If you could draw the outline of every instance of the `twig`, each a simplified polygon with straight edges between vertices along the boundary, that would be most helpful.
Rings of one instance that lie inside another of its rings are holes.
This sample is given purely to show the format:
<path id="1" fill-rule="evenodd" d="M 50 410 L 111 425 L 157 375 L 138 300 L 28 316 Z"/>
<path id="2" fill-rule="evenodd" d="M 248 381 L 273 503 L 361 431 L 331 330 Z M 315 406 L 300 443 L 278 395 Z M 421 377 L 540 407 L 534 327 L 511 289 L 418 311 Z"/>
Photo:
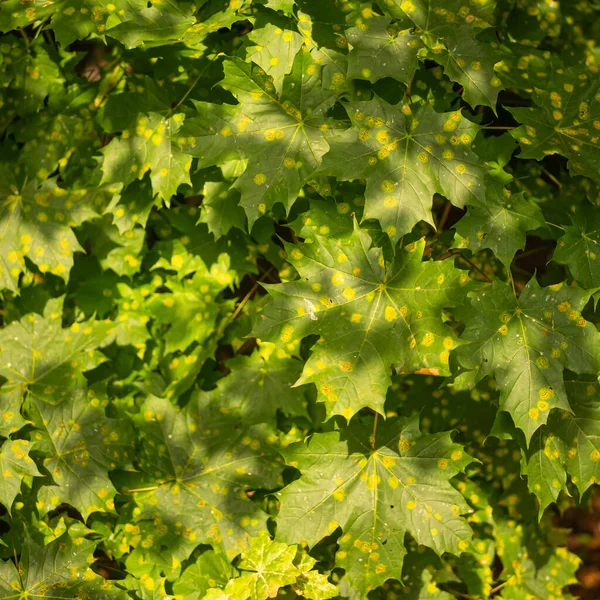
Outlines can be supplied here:
<path id="1" fill-rule="evenodd" d="M 272 266 L 258 279 L 257 279 L 253 286 L 238 305 L 235 310 L 231 317 L 231 321 L 235 320 L 241 311 L 244 306 L 250 298 L 255 292 L 258 288 L 261 282 L 265 280 L 271 273 L 274 267 Z"/>
<path id="2" fill-rule="evenodd" d="M 438 237 L 442 231 L 445 224 L 449 216 L 452 206 L 450 202 L 446 200 L 446 204 L 440 220 L 437 226 L 436 231 L 435 237 Z"/>
<path id="3" fill-rule="evenodd" d="M 373 430 L 370 441 L 372 449 L 375 450 L 376 435 L 377 431 L 377 426 L 379 413 L 375 412 L 373 428 Z"/>
<path id="4" fill-rule="evenodd" d="M 176 109 L 187 99 L 206 71 L 211 63 L 211 62 L 216 60 L 220 55 L 220 53 L 217 53 L 212 60 L 208 62 L 205 66 L 200 72 L 181 99 L 170 109 L 169 114 L 173 114 Z"/>
<path id="5" fill-rule="evenodd" d="M 517 298 L 517 295 L 515 285 L 514 278 L 511 270 L 509 266 L 508 273 L 509 277 L 513 291 L 515 298 Z"/>
<path id="6" fill-rule="evenodd" d="M 552 174 L 546 169 L 542 167 L 542 171 L 558 188 L 558 189 L 562 191 L 562 183 Z"/>
<path id="7" fill-rule="evenodd" d="M 437 258 L 438 261 L 443 260 L 451 256 L 456 256 L 462 259 L 470 265 L 476 270 L 489 282 L 493 282 L 493 280 L 480 268 L 469 259 L 460 253 L 462 251 L 459 249 L 450 249 L 449 251 L 442 255 Z"/>
<path id="8" fill-rule="evenodd" d="M 490 596 L 491 596 L 497 592 L 510 583 L 514 576 L 511 576 L 509 579 L 490 590 L 489 595 Z"/>

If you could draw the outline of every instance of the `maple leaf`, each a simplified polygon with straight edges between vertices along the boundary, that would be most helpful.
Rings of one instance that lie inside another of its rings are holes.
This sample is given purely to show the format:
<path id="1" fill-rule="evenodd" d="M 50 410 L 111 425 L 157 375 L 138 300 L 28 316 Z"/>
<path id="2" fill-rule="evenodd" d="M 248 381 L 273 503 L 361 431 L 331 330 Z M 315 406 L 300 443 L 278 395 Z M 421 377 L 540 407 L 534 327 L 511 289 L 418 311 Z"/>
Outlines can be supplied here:
<path id="1" fill-rule="evenodd" d="M 494 73 L 494 65 L 500 61 L 501 56 L 493 45 L 478 40 L 478 35 L 490 25 L 489 21 L 493 20 L 493 3 L 481 2 L 467 6 L 460 0 L 449 0 L 441 8 L 435 0 L 386 0 L 382 5 L 394 16 L 406 16 L 416 25 L 417 31 L 428 49 L 428 57 L 442 65 L 448 77 L 462 85 L 464 89 L 463 96 L 472 106 L 483 104 L 495 107 L 501 81 Z"/>
<path id="2" fill-rule="evenodd" d="M 92 34 L 102 38 L 108 35 L 120 41 L 128 48 L 132 48 L 149 43 L 161 43 L 178 40 L 194 22 L 192 4 L 188 2 L 176 2 L 169 0 L 162 2 L 149 3 L 145 0 L 116 0 L 108 5 L 101 0 L 41 0 L 24 10 L 21 0 L 8 0 L 2 8 L 10 22 L 7 30 L 25 26 L 34 21 L 40 22 L 52 16 L 52 27 L 58 41 L 66 47 L 76 40 L 83 39 Z"/>
<path id="3" fill-rule="evenodd" d="M 597 407 L 598 391 L 598 382 L 588 377 L 565 380 L 565 386 L 572 412 L 556 411 L 551 414 L 545 427 L 537 431 L 531 443 L 531 447 L 524 451 L 524 464 L 521 471 L 528 476 L 528 487 L 538 498 L 540 502 L 539 512 L 540 516 L 548 505 L 556 501 L 561 490 L 567 491 L 567 473 L 582 496 L 596 482 L 600 474 L 600 431 L 598 424 L 600 414 Z"/>
<path id="4" fill-rule="evenodd" d="M 43 452 L 43 465 L 51 477 L 51 484 L 41 488 L 38 493 L 38 510 L 48 512 L 63 503 L 70 504 L 86 518 L 94 511 L 114 512 L 114 500 L 116 490 L 111 482 L 109 473 L 117 467 L 127 468 L 133 455 L 131 423 L 126 419 L 113 419 L 105 417 L 105 410 L 108 400 L 101 390 L 91 389 L 87 391 L 77 389 L 56 407 L 32 397 L 28 401 L 28 413 L 37 430 L 32 435 L 36 450 Z"/>
<path id="5" fill-rule="evenodd" d="M 499 554 L 502 559 L 506 576 L 506 582 L 504 586 L 502 596 L 508 600 L 520 600 L 529 595 L 544 597 L 548 596 L 548 583 L 552 583 L 552 588 L 558 593 L 567 586 L 576 582 L 575 573 L 580 565 L 580 559 L 575 555 L 569 553 L 566 548 L 552 547 L 542 533 L 536 530 L 536 525 L 522 525 L 517 532 L 511 522 L 503 520 L 497 527 L 497 536 L 499 540 Z"/>
<path id="6" fill-rule="evenodd" d="M 566 264 L 574 279 L 582 284 L 587 288 L 596 288 L 600 283 L 600 217 L 596 208 L 584 203 L 581 211 L 570 216 L 573 225 L 564 227 L 565 233 L 557 242 L 557 246 L 552 258 L 559 263 Z"/>
<path id="7" fill-rule="evenodd" d="M 460 339 L 471 343 L 456 349 L 456 355 L 460 363 L 468 369 L 477 369 L 477 379 L 494 374 L 501 392 L 500 410 L 510 412 L 516 426 L 524 432 L 528 443 L 535 431 L 547 421 L 550 409 L 556 408 L 571 411 L 564 386 L 563 370 L 567 368 L 577 373 L 596 373 L 600 367 L 600 335 L 591 324 L 581 314 L 592 292 L 560 284 L 542 288 L 533 277 L 516 299 L 510 287 L 497 281 L 483 291 L 475 293 L 468 304 L 453 310 L 458 319 L 463 319 L 467 326 Z"/>
<path id="8" fill-rule="evenodd" d="M 6 391 L 0 387 L 0 404 L 2 407 L 2 414 L 0 420 L 0 435 L 6 437 L 22 428 L 27 422 L 21 415 L 22 390 L 18 387 L 14 388 L 10 391 Z"/>
<path id="9" fill-rule="evenodd" d="M 295 58 L 303 43 L 303 38 L 298 32 L 288 29 L 284 29 L 267 22 L 263 27 L 253 29 L 246 38 L 255 44 L 248 47 L 245 57 L 263 69 L 266 74 L 271 77 L 277 93 L 281 93 L 285 76 L 292 70 Z"/>
<path id="10" fill-rule="evenodd" d="M 240 103 L 236 106 L 208 104 L 196 102 L 198 116 L 187 119 L 180 133 L 184 151 L 198 158 L 198 167 L 214 165 L 235 159 L 248 159 L 246 170 L 233 184 L 241 193 L 240 203 L 246 212 L 250 226 L 277 202 L 281 202 L 287 210 L 296 199 L 302 186 L 319 165 L 321 158 L 329 148 L 327 141 L 331 120 L 324 116 L 335 100 L 337 87 L 333 81 L 327 86 L 320 76 L 321 68 L 304 47 L 296 54 L 291 72 L 283 80 L 281 94 L 277 95 L 272 79 L 258 66 L 235 58 L 224 62 L 224 78 L 220 85 L 233 93 Z"/>
<path id="11" fill-rule="evenodd" d="M 431 210 L 433 195 L 439 193 L 445 196 L 456 206 L 463 207 L 465 203 L 480 204 L 484 201 L 483 169 L 469 147 L 477 132 L 477 126 L 463 118 L 460 111 L 449 113 L 436 113 L 429 102 L 413 110 L 407 104 L 391 105 L 378 97 L 368 102 L 349 102 L 345 106 L 354 127 L 330 139 L 331 148 L 324 158 L 320 172 L 345 180 L 366 178 L 365 206 L 364 219 L 377 219 L 386 233 L 395 242 L 422 220 L 434 225 Z"/>
<path id="12" fill-rule="evenodd" d="M 91 207 L 95 192 L 90 193 L 86 190 L 70 191 L 58 187 L 55 179 L 44 180 L 41 184 L 34 179 L 18 184 L 10 170 L 7 163 L 0 172 L 5 176 L 0 186 L 5 195 L 5 200 L 0 207 L 0 288 L 17 289 L 19 277 L 25 270 L 25 257 L 33 262 L 42 273 L 50 273 L 60 277 L 66 281 L 73 263 L 73 253 L 82 249 L 72 229 L 85 220 L 98 215 Z"/>
<path id="13" fill-rule="evenodd" d="M 279 410 L 288 415 L 308 416 L 303 388 L 293 387 L 302 370 L 302 363 L 282 348 L 277 349 L 275 343 L 261 342 L 258 350 L 247 356 L 240 355 L 226 362 L 227 368 L 231 370 L 230 374 L 219 381 L 216 388 L 209 396 L 216 402 L 239 414 L 243 414 L 246 423 L 265 423 L 273 420 Z M 258 394 L 262 399 L 259 407 L 255 400 Z"/>
<path id="14" fill-rule="evenodd" d="M 26 476 L 38 476 L 40 475 L 34 461 L 28 456 L 31 449 L 30 442 L 20 439 L 15 440 L 6 440 L 0 447 L 0 470 L 2 474 L 2 479 L 0 485 L 0 501 L 10 513 L 13 502 L 20 490 L 22 480 Z"/>
<path id="15" fill-rule="evenodd" d="M 15 389 L 28 390 L 41 400 L 51 403 L 58 403 L 75 386 L 86 381 L 81 373 L 96 366 L 106 358 L 94 350 L 110 341 L 109 332 L 111 326 L 110 322 L 92 320 L 73 323 L 69 329 L 62 329 L 62 298 L 47 301 L 43 316 L 32 313 L 0 330 L 0 375 L 8 380 L 2 386 L 3 392 L 10 392 Z"/>
<path id="16" fill-rule="evenodd" d="M 182 575 L 178 579 L 173 586 L 173 591 L 190 600 L 199 600 L 205 597 L 205 595 L 211 588 L 215 588 L 218 584 L 220 588 L 224 588 L 231 577 L 233 570 L 228 560 L 221 554 L 217 553 L 212 550 L 208 550 L 201 555 L 198 560 L 186 568 Z"/>
<path id="17" fill-rule="evenodd" d="M 92 571 L 89 565 L 93 560 L 93 554 L 98 542 L 79 537 L 72 540 L 70 533 L 65 533 L 51 543 L 42 547 L 37 544 L 26 533 L 20 555 L 16 560 L 16 565 L 10 560 L 0 562 L 0 597 L 7 599 L 12 598 L 62 598 L 69 599 L 84 597 L 90 600 L 104 600 L 108 597 L 120 600 L 128 598 L 127 594 L 115 587 L 113 583 Z"/>
<path id="18" fill-rule="evenodd" d="M 379 424 L 376 434 L 372 434 L 372 423 L 358 424 L 354 422 L 342 431 L 313 435 L 308 444 L 296 444 L 283 451 L 287 463 L 299 469 L 302 475 L 279 493 L 281 507 L 277 520 L 277 538 L 288 543 L 304 541 L 311 546 L 340 526 L 345 534 L 340 538 L 336 564 L 345 569 L 352 586 L 364 594 L 398 573 L 405 553 L 404 538 L 408 531 L 419 543 L 434 548 L 437 553 L 450 552 L 457 554 L 469 547 L 471 532 L 466 522 L 460 515 L 468 510 L 463 498 L 448 482 L 471 461 L 459 445 L 452 443 L 449 433 L 421 435 L 416 421 L 409 422 L 393 419 Z"/>
<path id="19" fill-rule="evenodd" d="M 150 514 L 158 512 L 166 522 L 178 521 L 185 525 L 173 551 L 174 555 L 186 555 L 199 544 L 208 542 L 218 549 L 224 549 L 230 559 L 238 554 L 247 535 L 255 535 L 265 529 L 267 516 L 244 494 L 248 489 L 259 487 L 273 488 L 278 484 L 280 467 L 278 454 L 267 446 L 260 427 L 245 429 L 239 420 L 212 408 L 205 408 L 195 399 L 179 411 L 167 400 L 150 396 L 144 403 L 136 420 L 142 441 L 142 448 L 139 458 L 141 469 L 148 474 L 149 482 L 154 482 L 156 489 L 132 491 L 138 503 Z"/>
<path id="20" fill-rule="evenodd" d="M 350 238 L 335 240 L 315 235 L 315 241 L 290 248 L 289 259 L 301 275 L 302 280 L 266 287 L 273 300 L 265 309 L 255 331 L 257 337 L 286 344 L 314 333 L 322 336 L 296 385 L 315 382 L 319 392 L 319 400 L 325 403 L 328 416 L 340 414 L 349 419 L 365 405 L 382 414 L 386 391 L 391 382 L 391 367 L 405 371 L 429 368 L 448 373 L 448 352 L 458 343 L 453 331 L 440 320 L 440 310 L 461 301 L 469 286 L 469 276 L 448 262 L 421 261 L 425 244 L 423 240 L 398 250 L 393 264 L 386 266 L 380 249 L 371 246 L 371 238 L 356 226 Z"/>
<path id="21" fill-rule="evenodd" d="M 126 185 L 137 179 L 141 179 L 149 170 L 154 193 L 167 201 L 176 193 L 180 184 L 190 184 L 189 173 L 191 162 L 189 156 L 183 152 L 175 139 L 185 117 L 184 113 L 177 113 L 168 118 L 159 113 L 149 113 L 138 117 L 134 131 L 125 130 L 102 149 L 104 155 L 102 183 L 122 183 Z"/>
<path id="22" fill-rule="evenodd" d="M 403 29 L 399 26 L 391 24 L 389 18 L 374 16 L 345 32 L 352 49 L 348 57 L 348 77 L 366 79 L 373 83 L 382 78 L 392 77 L 407 84 L 411 80 L 418 65 L 417 55 L 422 46 L 420 37 L 411 33 L 410 29 Z"/>
<path id="23" fill-rule="evenodd" d="M 534 203 L 525 199 L 522 193 L 511 195 L 510 191 L 497 182 L 488 179 L 486 187 L 486 203 L 480 206 L 468 206 L 466 215 L 454 226 L 460 237 L 455 242 L 454 247 L 467 248 L 475 252 L 489 247 L 508 270 L 516 252 L 525 246 L 527 232 L 540 228 L 547 228 L 546 223 L 540 208 Z"/>
<path id="24" fill-rule="evenodd" d="M 596 77 L 570 69 L 560 74 L 553 72 L 550 80 L 543 89 L 535 87 L 533 91 L 533 101 L 538 107 L 509 109 L 521 126 L 509 132 L 519 141 L 521 149 L 519 157 L 523 159 L 532 158 L 540 160 L 548 155 L 559 154 L 567 158 L 569 171 L 574 175 L 584 175 L 594 180 L 599 181 L 598 165 L 600 132 L 600 84 Z"/>

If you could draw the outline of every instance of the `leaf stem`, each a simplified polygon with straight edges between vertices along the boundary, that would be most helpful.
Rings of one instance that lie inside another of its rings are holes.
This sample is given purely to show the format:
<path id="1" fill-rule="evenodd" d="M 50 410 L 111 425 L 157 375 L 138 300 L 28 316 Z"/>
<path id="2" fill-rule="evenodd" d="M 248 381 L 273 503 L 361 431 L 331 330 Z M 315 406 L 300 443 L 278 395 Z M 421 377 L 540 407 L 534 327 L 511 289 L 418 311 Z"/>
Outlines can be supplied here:
<path id="1" fill-rule="evenodd" d="M 439 222 L 436 229 L 437 229 L 435 237 L 438 237 L 442 231 L 445 225 L 450 213 L 452 205 L 449 201 L 446 201 L 445 207 Z"/>
<path id="2" fill-rule="evenodd" d="M 514 278 L 512 274 L 512 271 L 509 266 L 508 273 L 508 274 L 513 291 L 515 298 L 518 298 L 515 286 Z"/>
<path id="3" fill-rule="evenodd" d="M 169 114 L 173 114 L 176 109 L 187 99 L 206 71 L 211 63 L 217 59 L 220 55 L 220 51 L 205 66 L 200 72 L 181 99 L 170 109 Z"/>
<path id="4" fill-rule="evenodd" d="M 371 447 L 374 451 L 375 450 L 375 446 L 376 438 L 377 428 L 379 413 L 375 412 L 373 428 L 373 431 L 370 440 Z"/>
<path id="5" fill-rule="evenodd" d="M 253 286 L 238 305 L 235 310 L 231 317 L 231 321 L 235 320 L 241 311 L 243 307 L 258 288 L 261 282 L 265 280 L 269 276 L 272 271 L 274 267 L 272 265 L 268 270 L 263 273 L 259 279 L 257 279 Z"/>
<path id="6" fill-rule="evenodd" d="M 562 183 L 551 173 L 545 168 L 542 168 L 542 172 L 558 187 L 558 189 L 562 191 L 562 187 L 563 187 Z"/>

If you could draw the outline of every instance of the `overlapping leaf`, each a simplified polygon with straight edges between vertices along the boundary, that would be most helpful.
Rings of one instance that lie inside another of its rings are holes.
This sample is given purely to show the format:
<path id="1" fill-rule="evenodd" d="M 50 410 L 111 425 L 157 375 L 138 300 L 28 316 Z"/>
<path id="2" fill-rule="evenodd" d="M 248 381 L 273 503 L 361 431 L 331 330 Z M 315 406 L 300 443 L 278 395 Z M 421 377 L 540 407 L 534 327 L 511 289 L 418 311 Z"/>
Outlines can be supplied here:
<path id="1" fill-rule="evenodd" d="M 31 445 L 29 441 L 18 439 L 16 440 L 7 440 L 0 447 L 0 470 L 2 474 L 2 478 L 0 484 L 0 501 L 6 508 L 10 512 L 14 500 L 20 490 L 22 480 L 26 476 L 36 476 L 40 474 L 34 462 L 29 456 Z"/>
<path id="2" fill-rule="evenodd" d="M 43 315 L 29 314 L 20 321 L 12 323 L 0 331 L 0 375 L 8 380 L 2 387 L 2 392 L 10 392 L 15 389 L 28 390 L 39 399 L 51 403 L 59 403 L 76 384 L 85 382 L 82 372 L 97 366 L 105 358 L 94 350 L 109 340 L 110 322 L 92 320 L 73 323 L 70 328 L 64 329 L 62 325 L 62 299 L 48 301 Z"/>
<path id="3" fill-rule="evenodd" d="M 29 399 L 29 414 L 34 425 L 39 430 L 32 434 L 36 450 L 44 453 L 43 465 L 51 480 L 38 491 L 37 510 L 47 512 L 64 503 L 71 505 L 85 518 L 95 511 L 114 512 L 114 499 L 116 492 L 110 478 L 110 471 L 129 466 L 134 454 L 131 424 L 127 419 L 110 419 L 105 416 L 105 408 L 108 402 L 102 391 L 91 389 L 86 392 L 82 390 L 75 390 L 56 407 L 34 397 Z"/>
<path id="4" fill-rule="evenodd" d="M 449 433 L 422 435 L 415 420 L 408 423 L 396 420 L 379 423 L 377 429 L 373 429 L 372 420 L 364 425 L 354 423 L 342 431 L 314 435 L 308 444 L 296 444 L 284 452 L 287 462 L 300 470 L 302 477 L 286 487 L 280 494 L 281 509 L 277 519 L 277 538 L 289 543 L 305 541 L 311 546 L 340 526 L 344 531 L 336 558 L 339 566 L 345 569 L 350 583 L 362 596 L 399 572 L 405 552 L 404 539 L 407 531 L 420 543 L 435 549 L 437 553 L 450 552 L 457 554 L 468 549 L 471 530 L 461 515 L 469 510 L 462 497 L 449 483 L 449 479 L 462 470 L 471 460 L 458 445 L 452 443 Z"/>
<path id="5" fill-rule="evenodd" d="M 436 113 L 429 102 L 413 111 L 407 104 L 393 106 L 377 98 L 368 102 L 352 102 L 345 105 L 353 127 L 330 141 L 331 148 L 324 159 L 321 171 L 343 180 L 366 178 L 365 208 L 364 219 L 377 219 L 393 241 L 411 230 L 416 223 L 422 220 L 433 224 L 431 212 L 432 199 L 435 193 L 443 194 L 454 204 L 461 207 L 467 204 L 480 204 L 484 199 L 483 170 L 470 148 L 478 127 L 465 119 L 459 111 L 451 113 Z"/>
<path id="6" fill-rule="evenodd" d="M 597 288 L 600 284 L 600 219 L 597 208 L 586 204 L 582 207 L 582 211 L 571 216 L 573 225 L 564 227 L 565 233 L 558 241 L 556 249 L 553 255 L 553 259 L 568 266 L 573 278 L 587 288 Z"/>
<path id="7" fill-rule="evenodd" d="M 25 258 L 31 260 L 43 274 L 48 272 L 66 279 L 73 264 L 73 253 L 82 249 L 71 228 L 96 215 L 93 209 L 93 199 L 98 192 L 89 192 L 85 189 L 70 191 L 60 188 L 54 178 L 40 183 L 35 180 L 16 180 L 10 172 L 14 167 L 6 164 L 2 170 L 2 180 L 0 184 L 4 197 L 0 210 L 0 287 L 14 290 L 18 288 L 19 277 L 25 270 Z"/>
<path id="8" fill-rule="evenodd" d="M 455 241 L 455 247 L 466 248 L 476 252 L 484 248 L 490 248 L 501 262 L 508 268 L 516 252 L 524 247 L 526 239 L 526 232 L 541 228 L 546 228 L 546 224 L 540 208 L 532 202 L 525 199 L 521 193 L 513 195 L 499 183 L 489 180 L 486 187 L 486 203 L 480 206 L 468 206 L 466 215 L 456 224 L 456 231 L 461 237 Z"/>
<path id="9" fill-rule="evenodd" d="M 500 409 L 510 413 L 516 426 L 524 431 L 528 442 L 536 430 L 548 420 L 549 411 L 555 408 L 570 410 L 563 379 L 563 370 L 567 368 L 577 373 L 597 373 L 600 367 L 600 336 L 595 327 L 582 316 L 581 312 L 591 296 L 591 292 L 561 284 L 543 288 L 533 278 L 516 299 L 510 286 L 496 282 L 489 288 L 475 294 L 469 304 L 456 310 L 455 314 L 467 324 L 461 339 L 470 343 L 457 349 L 456 354 L 462 365 L 470 369 L 477 369 L 477 378 L 494 374 L 501 392 Z"/>
<path id="10" fill-rule="evenodd" d="M 352 46 L 348 59 L 348 77 L 366 79 L 373 83 L 378 80 L 385 77 L 392 77 L 408 84 L 413 76 L 418 64 L 417 55 L 422 45 L 420 38 L 412 33 L 409 28 L 401 29 L 396 25 L 392 25 L 386 17 L 373 16 L 346 32 L 347 39 Z"/>
<path id="11" fill-rule="evenodd" d="M 227 60 L 224 64 L 225 77 L 221 85 L 233 93 L 240 103 L 236 106 L 196 103 L 198 116 L 188 119 L 180 133 L 185 151 L 198 158 L 199 166 L 209 166 L 244 157 L 248 162 L 245 172 L 233 184 L 241 192 L 241 203 L 247 214 L 250 226 L 273 205 L 280 202 L 287 210 L 295 200 L 302 186 L 319 165 L 322 157 L 329 148 L 327 141 L 331 120 L 324 115 L 336 99 L 337 87 L 333 81 L 328 83 L 321 78 L 322 67 L 314 60 L 307 49 L 303 48 L 296 54 L 291 72 L 283 80 L 281 95 L 277 94 L 274 83 L 261 67 L 237 59 Z"/>
<path id="12" fill-rule="evenodd" d="M 523 472 L 527 474 L 529 488 L 540 500 L 540 514 L 551 503 L 556 501 L 561 490 L 567 491 L 567 473 L 581 494 L 598 481 L 600 476 L 600 432 L 598 402 L 598 383 L 588 377 L 564 382 L 572 413 L 556 412 L 551 415 L 546 426 L 538 431 L 532 440 L 531 447 L 524 454 Z"/>
<path id="13" fill-rule="evenodd" d="M 260 427 L 246 429 L 239 420 L 222 413 L 217 409 L 203 408 L 199 402 L 193 400 L 182 410 L 178 410 L 167 400 L 151 397 L 143 404 L 137 423 L 143 442 L 139 459 L 142 470 L 147 473 L 149 484 L 139 491 L 132 491 L 149 516 L 159 511 L 162 520 L 179 531 L 179 535 L 171 550 L 175 556 L 185 556 L 200 543 L 209 543 L 232 558 L 240 552 L 248 535 L 255 535 L 266 528 L 266 514 L 245 495 L 247 490 L 258 487 L 272 488 L 278 486 L 280 467 L 278 454 L 267 445 Z"/>
<path id="14" fill-rule="evenodd" d="M 559 154 L 567 158 L 570 172 L 575 175 L 584 175 L 596 181 L 600 180 L 600 172 L 598 165 L 600 154 L 600 84 L 598 77 L 571 70 L 560 74 L 553 73 L 552 78 L 544 89 L 534 88 L 533 100 L 537 106 L 529 108 L 510 108 L 511 112 L 522 125 L 510 133 L 521 145 L 520 158 L 534 158 L 540 160 L 548 155 Z"/>
<path id="15" fill-rule="evenodd" d="M 426 368 L 447 372 L 449 351 L 458 343 L 452 330 L 441 322 L 440 310 L 460 302 L 467 292 L 469 281 L 467 274 L 456 269 L 450 263 L 422 262 L 424 242 L 415 243 L 410 248 L 398 250 L 393 264 L 385 266 L 380 248 L 371 248 L 371 238 L 356 227 L 353 235 L 345 240 L 331 240 L 317 236 L 312 244 L 307 243 L 291 250 L 289 258 L 301 275 L 301 280 L 267 288 L 274 301 L 266 308 L 256 331 L 256 336 L 285 344 L 314 333 L 322 336 L 297 383 L 316 382 L 319 393 L 319 400 L 325 402 L 328 415 L 343 414 L 348 420 L 364 405 L 382 413 L 387 389 L 391 382 L 391 366 L 406 372 Z"/>
<path id="16" fill-rule="evenodd" d="M 16 565 L 10 560 L 0 562 L 0 597 L 4 599 L 14 599 L 31 597 L 40 598 L 71 598 L 84 597 L 93 600 L 103 600 L 109 597 L 118 600 L 123 600 L 129 596 L 90 569 L 90 563 L 94 561 L 93 553 L 98 542 L 79 537 L 72 539 L 68 533 L 64 533 L 60 538 L 44 547 L 40 547 L 27 535 L 24 541 L 22 550 Z"/>

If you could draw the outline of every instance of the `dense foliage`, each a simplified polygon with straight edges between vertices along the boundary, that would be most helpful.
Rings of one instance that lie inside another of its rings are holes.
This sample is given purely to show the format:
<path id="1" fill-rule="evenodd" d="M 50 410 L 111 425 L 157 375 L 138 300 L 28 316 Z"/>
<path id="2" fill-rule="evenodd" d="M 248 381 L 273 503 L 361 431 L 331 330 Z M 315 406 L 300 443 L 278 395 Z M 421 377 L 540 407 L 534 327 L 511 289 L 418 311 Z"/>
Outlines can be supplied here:
<path id="1" fill-rule="evenodd" d="M 236 600 L 278 598 L 549 600 L 568 596 L 580 560 L 568 552 L 552 518 L 564 507 L 585 502 L 600 476 L 600 312 L 600 73 L 600 4 L 595 0 L 115 0 L 5 0 L 0 3 L 0 433 L 0 598 Z"/>

